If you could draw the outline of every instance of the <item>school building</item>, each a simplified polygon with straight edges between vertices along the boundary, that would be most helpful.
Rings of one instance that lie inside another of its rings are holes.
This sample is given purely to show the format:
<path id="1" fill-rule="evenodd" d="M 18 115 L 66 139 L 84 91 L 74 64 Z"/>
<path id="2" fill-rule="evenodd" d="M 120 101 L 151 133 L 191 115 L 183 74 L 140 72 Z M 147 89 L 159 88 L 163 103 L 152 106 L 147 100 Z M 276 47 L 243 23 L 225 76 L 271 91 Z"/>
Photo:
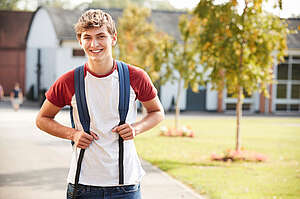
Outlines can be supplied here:
<path id="1" fill-rule="evenodd" d="M 24 90 L 36 99 L 38 95 L 37 91 L 42 89 L 46 90 L 58 77 L 67 71 L 85 63 L 87 60 L 76 39 L 73 26 L 83 11 L 77 10 L 67 10 L 56 8 L 40 7 L 33 13 L 26 37 L 26 53 L 24 67 L 25 71 L 24 76 Z M 270 98 L 266 98 L 258 92 L 246 97 L 244 101 L 243 109 L 248 112 L 273 113 L 290 112 L 300 114 L 300 33 L 289 35 L 287 39 L 288 50 L 284 63 L 274 63 L 274 74 L 277 84 L 270 85 L 269 90 L 270 94 Z M 193 92 L 189 89 L 182 89 L 180 107 L 182 111 L 233 111 L 237 100 L 227 95 L 226 89 L 221 93 L 212 90 L 210 83 L 204 87 L 200 85 L 198 94 Z M 153 21 L 157 28 L 180 40 L 180 34 L 178 28 L 178 18 L 185 12 L 153 10 L 150 20 Z M 176 97 L 178 84 L 169 82 L 160 88 L 160 98 L 166 111 L 172 109 L 174 105 L 174 98 Z M 122 9 L 102 9 L 111 14 L 115 21 L 122 15 Z M 295 29 L 300 25 L 300 18 L 294 18 L 288 19 L 289 27 Z M 2 75 L 4 63 L 0 63 L 0 71 Z M 7 78 L 4 74 L 0 79 Z"/>

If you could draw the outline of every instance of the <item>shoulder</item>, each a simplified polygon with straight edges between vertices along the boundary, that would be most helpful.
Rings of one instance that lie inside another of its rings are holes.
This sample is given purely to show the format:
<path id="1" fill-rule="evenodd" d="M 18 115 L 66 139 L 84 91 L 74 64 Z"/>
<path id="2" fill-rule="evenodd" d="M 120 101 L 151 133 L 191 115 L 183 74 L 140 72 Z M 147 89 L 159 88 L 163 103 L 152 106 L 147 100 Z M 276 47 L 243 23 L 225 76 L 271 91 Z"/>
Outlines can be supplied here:
<path id="1" fill-rule="evenodd" d="M 130 84 L 137 96 L 137 99 L 141 101 L 147 101 L 152 99 L 157 96 L 157 91 L 152 82 L 150 78 L 146 72 L 142 69 L 138 67 L 128 64 L 127 63 L 128 67 L 130 76 Z"/>
<path id="2" fill-rule="evenodd" d="M 46 93 L 46 97 L 50 102 L 59 107 L 62 107 L 66 105 L 70 105 L 71 103 L 72 96 L 73 96 L 75 91 L 74 86 L 74 75 L 75 69 L 72 70 L 64 74 L 58 78 Z"/>
<path id="3" fill-rule="evenodd" d="M 151 83 L 151 80 L 147 73 L 141 68 L 131 65 L 127 64 L 128 66 L 129 71 L 130 75 L 130 81 L 134 82 L 141 81 L 150 81 Z"/>

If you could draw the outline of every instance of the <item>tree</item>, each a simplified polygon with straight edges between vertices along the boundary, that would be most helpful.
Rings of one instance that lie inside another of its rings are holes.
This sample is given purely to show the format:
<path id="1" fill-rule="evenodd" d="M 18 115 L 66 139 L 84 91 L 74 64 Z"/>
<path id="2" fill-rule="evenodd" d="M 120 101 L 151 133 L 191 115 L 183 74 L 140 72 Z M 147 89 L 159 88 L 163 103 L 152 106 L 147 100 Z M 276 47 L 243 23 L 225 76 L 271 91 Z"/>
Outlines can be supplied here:
<path id="1" fill-rule="evenodd" d="M 17 5 L 20 0 L 0 0 L 0 9 L 3 10 L 17 10 Z"/>
<path id="2" fill-rule="evenodd" d="M 232 0 L 223 4 L 215 5 L 213 0 L 201 0 L 198 4 L 194 11 L 195 16 L 197 16 L 199 20 L 198 28 L 194 36 L 197 40 L 197 44 L 200 55 L 200 61 L 206 71 L 210 72 L 209 77 L 214 89 L 221 91 L 225 86 L 229 94 L 233 94 L 237 99 L 236 110 L 237 121 L 236 130 L 236 151 L 240 150 L 241 145 L 240 138 L 240 122 L 242 115 L 242 107 L 244 95 L 243 90 L 250 94 L 257 90 L 261 91 L 268 97 L 267 85 L 273 82 L 273 63 L 275 54 L 278 61 L 282 60 L 284 53 L 287 48 L 286 43 L 286 38 L 288 31 L 286 22 L 275 16 L 262 10 L 262 0 L 245 0 L 245 6 L 241 14 L 238 13 L 237 8 L 238 4 L 236 0 Z M 281 6 L 281 0 L 278 5 Z"/>
<path id="3" fill-rule="evenodd" d="M 130 4 L 125 10 L 124 8 L 123 15 L 118 20 L 118 50 L 119 58 L 124 61 L 140 67 L 144 69 L 149 75 L 154 82 L 160 79 L 160 71 L 164 61 L 165 61 L 164 57 L 158 55 L 162 53 L 162 47 L 168 39 L 168 35 L 162 32 L 157 31 L 154 24 L 149 21 L 151 13 L 150 9 L 146 8 L 141 8 L 134 4 Z"/>
<path id="4" fill-rule="evenodd" d="M 39 4 L 39 6 L 43 5 L 42 6 L 52 7 L 59 8 L 69 9 L 73 6 L 71 6 L 71 1 L 69 0 L 43 0 L 45 1 L 41 1 Z"/>
<path id="5" fill-rule="evenodd" d="M 197 64 L 198 54 L 196 48 L 196 44 L 195 40 L 191 35 L 196 31 L 196 27 L 198 27 L 198 18 L 194 17 L 194 19 L 187 15 L 181 15 L 179 21 L 179 28 L 181 35 L 181 41 L 177 41 L 173 39 L 171 43 L 166 46 L 165 52 L 167 52 L 165 56 L 169 58 L 168 65 L 167 63 L 164 75 L 166 80 L 171 79 L 177 81 L 178 86 L 177 91 L 175 102 L 175 126 L 176 132 L 180 126 L 179 124 L 180 108 L 180 97 L 182 89 L 181 88 L 183 83 L 185 88 L 191 87 L 194 92 L 198 92 L 199 84 L 203 84 L 203 71 L 198 69 Z"/>
<path id="6" fill-rule="evenodd" d="M 130 4 L 135 4 L 140 7 L 146 7 L 152 9 L 159 9 L 172 10 L 176 9 L 167 1 L 163 1 L 147 0 L 109 0 L 111 1 L 103 0 L 94 0 L 90 3 L 87 3 L 89 8 L 90 7 L 109 8 L 125 8 Z"/>

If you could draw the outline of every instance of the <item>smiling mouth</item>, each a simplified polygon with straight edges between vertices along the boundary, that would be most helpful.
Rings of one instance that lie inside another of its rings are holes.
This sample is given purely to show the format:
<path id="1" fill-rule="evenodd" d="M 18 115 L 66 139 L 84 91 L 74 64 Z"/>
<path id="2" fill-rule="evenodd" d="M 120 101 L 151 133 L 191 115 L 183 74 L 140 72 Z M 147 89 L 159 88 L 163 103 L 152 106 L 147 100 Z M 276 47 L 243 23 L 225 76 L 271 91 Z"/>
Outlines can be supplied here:
<path id="1" fill-rule="evenodd" d="M 102 51 L 103 51 L 103 49 L 100 49 L 96 50 L 90 50 L 90 52 L 94 53 L 98 53 Z"/>

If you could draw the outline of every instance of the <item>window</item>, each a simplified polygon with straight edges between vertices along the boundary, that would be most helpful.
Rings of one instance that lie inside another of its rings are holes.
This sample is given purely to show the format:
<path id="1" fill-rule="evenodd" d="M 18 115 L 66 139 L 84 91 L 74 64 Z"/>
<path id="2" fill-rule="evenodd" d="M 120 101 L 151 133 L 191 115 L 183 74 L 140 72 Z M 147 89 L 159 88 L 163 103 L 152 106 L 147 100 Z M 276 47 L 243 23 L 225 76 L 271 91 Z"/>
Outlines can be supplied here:
<path id="1" fill-rule="evenodd" d="M 85 55 L 85 54 L 84 50 L 80 49 L 73 49 L 72 55 L 74 56 L 72 57 L 84 57 Z"/>
<path id="2" fill-rule="evenodd" d="M 278 70 L 277 79 L 280 80 L 287 80 L 288 78 L 288 64 L 279 64 L 278 66 Z"/>
<path id="3" fill-rule="evenodd" d="M 293 60 L 296 61 L 300 61 L 300 56 L 298 55 L 299 56 L 295 55 L 297 56 L 293 56 Z"/>
<path id="4" fill-rule="evenodd" d="M 236 104 L 234 103 L 227 103 L 226 106 L 226 110 L 235 110 L 236 108 Z"/>
<path id="5" fill-rule="evenodd" d="M 250 98 L 253 96 L 251 95 L 244 89 L 243 90 L 243 94 L 245 98 Z M 227 91 L 227 97 L 229 98 L 233 98 L 233 94 L 232 93 L 228 93 Z"/>
<path id="6" fill-rule="evenodd" d="M 291 98 L 294 99 L 300 99 L 300 85 L 294 85 L 296 84 L 292 85 L 292 93 L 290 94 L 292 94 Z"/>
<path id="7" fill-rule="evenodd" d="M 286 99 L 287 97 L 287 85 L 285 84 L 278 84 L 277 87 L 277 98 L 282 99 Z"/>
<path id="8" fill-rule="evenodd" d="M 236 104 L 234 103 L 226 103 L 226 110 L 232 110 L 232 111 L 236 110 Z M 242 106 L 242 110 L 243 110 L 247 111 L 250 110 L 251 106 L 252 105 L 248 103 L 244 103 Z"/>
<path id="9" fill-rule="evenodd" d="M 300 55 L 293 55 L 291 56 L 285 57 L 285 62 L 278 65 L 277 68 L 277 77 L 278 83 L 276 86 L 277 90 L 276 95 L 275 105 L 276 111 L 294 111 L 299 112 L 300 110 L 300 105 L 299 107 L 300 101 Z"/>
<path id="10" fill-rule="evenodd" d="M 287 104 L 276 104 L 276 111 L 287 111 Z"/>
<path id="11" fill-rule="evenodd" d="M 292 80 L 300 80 L 300 64 L 293 64 L 292 67 Z"/>
<path id="12" fill-rule="evenodd" d="M 292 111 L 299 111 L 300 109 L 300 104 L 291 104 L 290 109 Z"/>

